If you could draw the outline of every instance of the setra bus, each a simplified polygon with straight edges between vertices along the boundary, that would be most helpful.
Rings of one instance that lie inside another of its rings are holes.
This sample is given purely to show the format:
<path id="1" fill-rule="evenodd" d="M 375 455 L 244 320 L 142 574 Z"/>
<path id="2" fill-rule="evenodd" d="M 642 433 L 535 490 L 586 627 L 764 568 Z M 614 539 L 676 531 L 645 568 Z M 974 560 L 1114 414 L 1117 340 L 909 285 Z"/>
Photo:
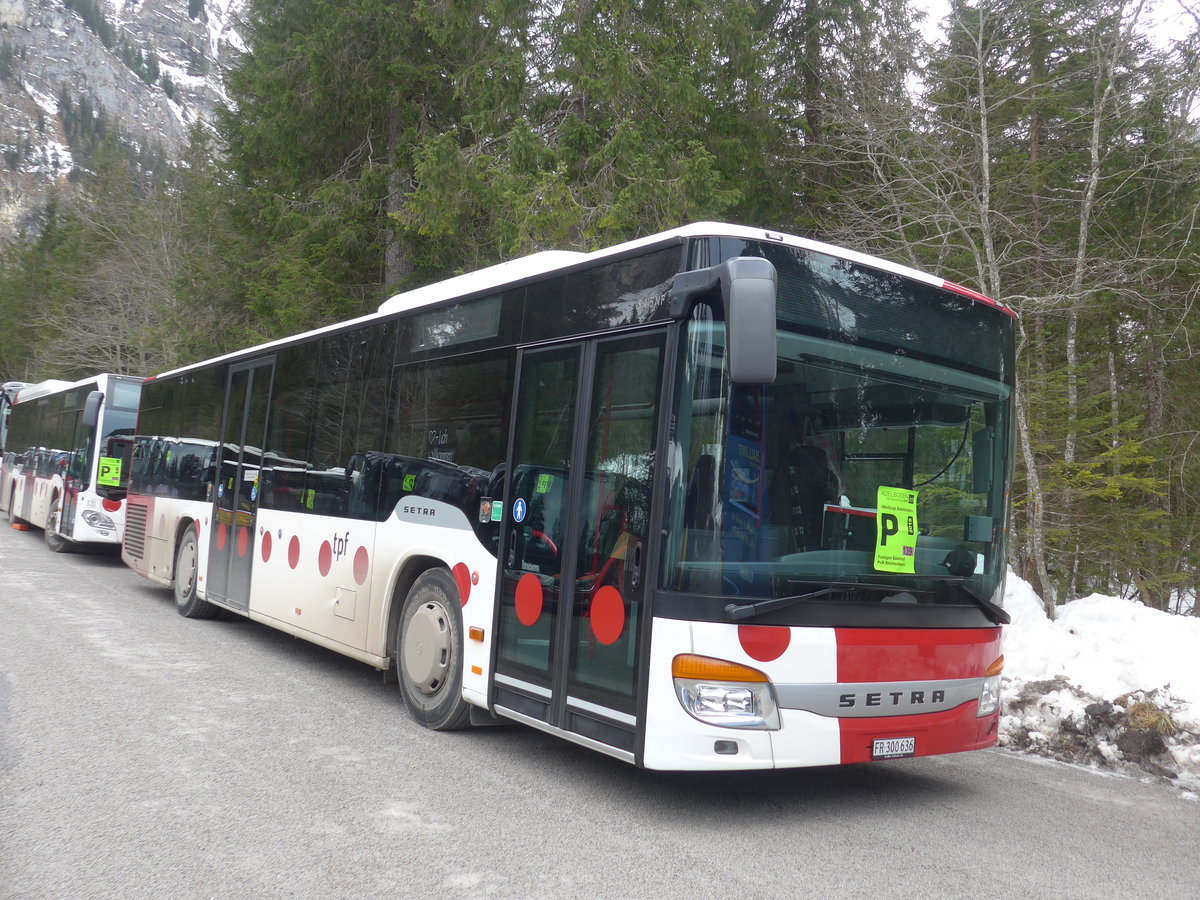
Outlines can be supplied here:
<path id="1" fill-rule="evenodd" d="M 43 529 L 46 544 L 52 551 L 63 552 L 81 543 L 120 545 L 123 530 L 125 497 L 142 379 L 123 375 L 101 374 L 75 382 L 53 380 L 15 387 L 8 405 L 0 462 L 0 504 L 14 525 L 32 525 Z"/>
<path id="2" fill-rule="evenodd" d="M 148 378 L 137 428 L 123 558 L 134 570 L 172 589 L 180 613 L 200 619 L 227 609 L 383 669 L 395 669 L 404 702 L 417 721 L 435 730 L 513 719 L 647 769 L 722 770 L 819 765 L 937 754 L 990 746 L 997 740 L 1008 491 L 1012 466 L 1013 314 L 1002 304 L 928 274 L 813 241 L 741 226 L 702 222 L 592 253 L 544 252 L 394 296 L 374 314 Z"/>

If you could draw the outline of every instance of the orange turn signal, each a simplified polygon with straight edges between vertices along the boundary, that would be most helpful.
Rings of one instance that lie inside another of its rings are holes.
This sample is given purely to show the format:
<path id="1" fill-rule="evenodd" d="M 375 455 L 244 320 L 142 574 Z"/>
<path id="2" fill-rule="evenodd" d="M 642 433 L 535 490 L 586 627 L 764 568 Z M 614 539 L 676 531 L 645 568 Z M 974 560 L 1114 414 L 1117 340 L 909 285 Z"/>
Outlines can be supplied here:
<path id="1" fill-rule="evenodd" d="M 770 679 L 761 671 L 735 662 L 692 654 L 682 654 L 674 657 L 672 664 L 672 677 L 696 680 L 707 680 L 727 682 L 743 682 L 768 683 Z"/>
<path id="2" fill-rule="evenodd" d="M 1002 654 L 989 666 L 985 673 L 985 677 L 995 676 L 1001 674 L 1004 666 L 1004 658 Z"/>
<path id="3" fill-rule="evenodd" d="M 475 641 L 482 642 L 484 639 L 484 629 L 474 626 L 469 628 L 468 634 L 470 639 Z"/>

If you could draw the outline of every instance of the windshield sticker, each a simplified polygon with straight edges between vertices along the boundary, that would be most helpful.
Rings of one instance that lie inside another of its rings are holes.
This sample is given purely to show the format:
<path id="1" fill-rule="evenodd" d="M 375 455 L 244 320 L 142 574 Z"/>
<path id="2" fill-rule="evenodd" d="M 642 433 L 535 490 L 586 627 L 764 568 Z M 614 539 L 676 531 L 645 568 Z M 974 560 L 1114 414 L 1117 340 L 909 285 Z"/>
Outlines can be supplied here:
<path id="1" fill-rule="evenodd" d="M 122 467 L 122 459 L 118 457 L 100 457 L 97 478 L 97 484 L 105 486 L 118 487 L 120 484 L 120 479 Z"/>
<path id="2" fill-rule="evenodd" d="M 526 501 L 522 498 L 517 498 L 514 502 L 512 507 L 513 517 L 516 523 L 520 523 L 524 521 L 526 514 Z"/>
<path id="3" fill-rule="evenodd" d="M 877 537 L 874 561 L 876 571 L 915 574 L 915 553 L 918 533 L 916 500 L 917 492 L 902 488 L 879 486 L 877 496 L 878 514 L 876 520 Z"/>
<path id="4" fill-rule="evenodd" d="M 547 473 L 542 473 L 538 475 L 535 487 L 535 493 L 540 494 L 548 493 L 552 488 L 554 481 L 554 476 Z"/>

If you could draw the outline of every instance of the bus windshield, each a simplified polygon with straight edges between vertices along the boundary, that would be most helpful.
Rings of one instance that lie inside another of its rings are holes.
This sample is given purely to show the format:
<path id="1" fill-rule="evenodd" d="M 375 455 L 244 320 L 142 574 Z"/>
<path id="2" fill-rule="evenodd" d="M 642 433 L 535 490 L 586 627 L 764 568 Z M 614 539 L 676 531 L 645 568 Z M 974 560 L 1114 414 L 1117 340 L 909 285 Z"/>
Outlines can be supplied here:
<path id="1" fill-rule="evenodd" d="M 790 329 L 781 321 L 777 380 L 769 385 L 732 384 L 725 375 L 722 324 L 702 305 L 692 318 L 680 368 L 680 401 L 663 573 L 663 588 L 750 604 L 763 599 L 821 597 L 823 602 L 965 605 L 991 599 L 1003 580 L 1005 480 L 1008 465 L 1010 385 L 960 368 Z"/>
<path id="2" fill-rule="evenodd" d="M 110 406 L 106 411 L 102 424 L 100 455 L 101 466 L 97 476 L 97 485 L 100 492 L 106 496 L 123 496 L 129 484 L 131 470 L 133 441 L 137 415 L 136 409 L 123 409 Z M 140 388 L 140 384 L 133 387 Z"/>

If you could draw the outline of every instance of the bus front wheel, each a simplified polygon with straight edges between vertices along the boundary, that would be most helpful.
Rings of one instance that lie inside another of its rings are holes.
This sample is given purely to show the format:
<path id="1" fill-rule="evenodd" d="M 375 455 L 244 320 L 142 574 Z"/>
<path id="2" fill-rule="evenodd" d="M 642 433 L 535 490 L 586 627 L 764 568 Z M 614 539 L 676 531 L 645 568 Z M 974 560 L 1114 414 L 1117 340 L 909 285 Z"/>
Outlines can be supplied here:
<path id="1" fill-rule="evenodd" d="M 51 508 L 44 529 L 44 539 L 49 550 L 56 553 L 69 552 L 72 548 L 72 542 L 63 537 L 59 532 L 61 512 L 58 498 L 56 496 L 52 501 Z"/>
<path id="2" fill-rule="evenodd" d="M 175 602 L 178 612 L 185 617 L 197 619 L 212 619 L 219 613 L 218 607 L 199 598 L 197 592 L 197 565 L 198 557 L 196 536 L 193 530 L 189 529 L 180 540 L 176 553 L 173 586 Z"/>
<path id="3" fill-rule="evenodd" d="M 402 696 L 411 715 L 425 727 L 435 730 L 455 730 L 465 728 L 469 723 L 469 705 L 462 698 L 462 670 L 463 642 L 461 606 L 457 587 L 451 573 L 444 569 L 430 569 L 419 576 L 406 596 L 398 623 L 395 645 L 397 674 Z"/>

